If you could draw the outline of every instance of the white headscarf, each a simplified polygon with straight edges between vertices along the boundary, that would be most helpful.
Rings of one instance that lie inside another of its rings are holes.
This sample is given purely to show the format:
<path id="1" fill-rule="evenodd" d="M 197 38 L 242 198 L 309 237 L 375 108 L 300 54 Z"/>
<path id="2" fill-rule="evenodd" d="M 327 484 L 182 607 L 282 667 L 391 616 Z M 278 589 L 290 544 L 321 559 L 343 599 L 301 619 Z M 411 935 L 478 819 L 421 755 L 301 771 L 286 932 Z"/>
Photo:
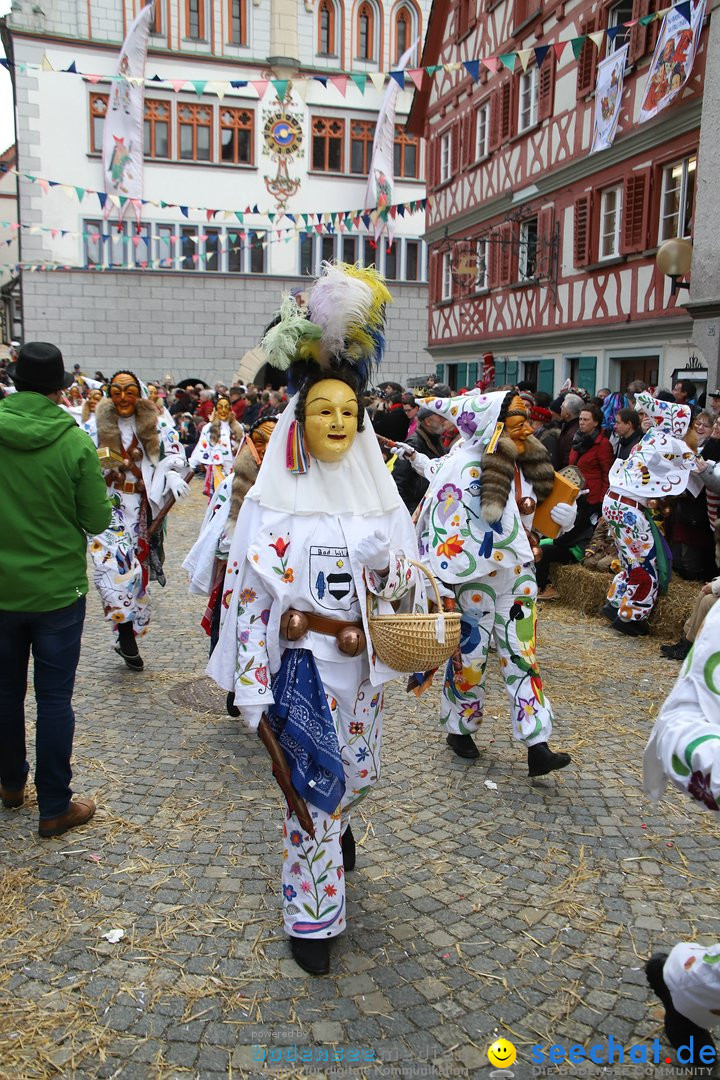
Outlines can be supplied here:
<path id="1" fill-rule="evenodd" d="M 364 430 L 357 434 L 349 451 L 338 462 L 323 462 L 309 455 L 310 464 L 306 473 L 295 475 L 286 466 L 287 442 L 298 399 L 296 394 L 281 414 L 269 441 L 257 480 L 245 498 L 269 509 L 293 514 L 348 513 L 363 516 L 384 514 L 402 504 L 396 485 L 385 464 L 369 418 L 366 413 Z M 328 372 L 327 378 L 333 379 L 333 372 Z"/>

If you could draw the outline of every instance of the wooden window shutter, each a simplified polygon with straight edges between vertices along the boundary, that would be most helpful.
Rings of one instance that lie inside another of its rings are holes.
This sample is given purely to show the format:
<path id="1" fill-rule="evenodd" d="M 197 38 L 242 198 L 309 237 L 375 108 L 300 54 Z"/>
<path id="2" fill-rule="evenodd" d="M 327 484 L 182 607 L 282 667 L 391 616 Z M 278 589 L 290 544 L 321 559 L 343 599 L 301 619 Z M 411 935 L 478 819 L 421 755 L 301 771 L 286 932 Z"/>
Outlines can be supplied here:
<path id="1" fill-rule="evenodd" d="M 500 89 L 501 100 L 500 109 L 500 126 L 499 137 L 501 142 L 511 137 L 512 133 L 512 117 L 513 79 L 509 79 Z"/>
<path id="2" fill-rule="evenodd" d="M 554 394 L 554 358 L 544 358 L 540 359 L 537 390 L 549 393 L 552 397 Z"/>
<path id="3" fill-rule="evenodd" d="M 590 38 L 586 37 L 578 62 L 577 87 L 577 96 L 583 96 L 593 91 L 595 87 L 595 79 L 598 50 Z M 584 25 L 584 33 L 588 35 L 596 31 L 596 19 L 591 19 Z"/>
<path id="4" fill-rule="evenodd" d="M 501 242 L 499 246 L 499 250 L 498 259 L 499 263 L 498 284 L 502 286 L 506 286 L 512 283 L 513 279 L 513 227 L 511 223 L 507 223 L 502 226 L 500 233 Z"/>
<path id="5" fill-rule="evenodd" d="M 451 153 L 450 157 L 451 167 L 451 176 L 456 176 L 459 170 L 461 134 L 463 125 L 460 122 L 453 125 L 450 130 L 451 146 Z"/>
<path id="6" fill-rule="evenodd" d="M 621 243 L 621 250 L 623 254 L 642 251 L 647 247 L 648 217 L 648 211 L 650 200 L 650 168 L 633 173 L 625 179 L 623 197 L 623 217 Z"/>
<path id="7" fill-rule="evenodd" d="M 634 63 L 645 54 L 648 43 L 648 28 L 638 22 L 631 28 L 628 56 L 628 63 Z M 632 18 L 636 20 L 650 14 L 650 0 L 633 0 Z"/>
<path id="8" fill-rule="evenodd" d="M 538 105 L 538 117 L 540 121 L 553 116 L 555 73 L 555 53 L 550 49 L 539 72 Z"/>
<path id="9" fill-rule="evenodd" d="M 502 95 L 501 88 L 497 87 L 492 95 L 490 114 L 489 150 L 492 152 L 499 147 L 501 139 L 500 133 L 501 129 Z"/>
<path id="10" fill-rule="evenodd" d="M 581 267 L 589 265 L 592 260 L 591 255 L 591 243 L 592 231 L 591 227 L 592 197 L 591 192 L 577 198 L 574 205 L 574 267 Z"/>
<path id="11" fill-rule="evenodd" d="M 552 271 L 552 244 L 554 225 L 554 206 L 542 208 L 538 215 L 538 242 L 536 264 L 536 272 L 538 276 L 547 277 Z"/>
<path id="12" fill-rule="evenodd" d="M 462 144 L 461 148 L 460 159 L 464 167 L 470 166 L 474 161 L 475 156 L 474 149 L 474 113 L 471 108 L 467 113 L 460 125 L 461 138 Z"/>

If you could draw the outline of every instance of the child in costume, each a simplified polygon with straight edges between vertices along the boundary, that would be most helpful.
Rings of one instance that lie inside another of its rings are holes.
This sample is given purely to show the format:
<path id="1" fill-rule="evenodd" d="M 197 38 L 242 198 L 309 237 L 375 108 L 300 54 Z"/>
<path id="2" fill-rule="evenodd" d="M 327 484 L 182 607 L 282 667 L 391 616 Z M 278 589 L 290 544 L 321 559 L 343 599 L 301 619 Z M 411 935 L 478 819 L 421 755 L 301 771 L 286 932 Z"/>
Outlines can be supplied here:
<path id="1" fill-rule="evenodd" d="M 206 476 L 204 492 L 210 499 L 225 477 L 232 473 L 234 459 L 243 440 L 243 429 L 232 412 L 229 398 L 220 396 L 209 423 L 202 428 L 198 441 L 189 459 L 190 467 L 206 466 Z"/>
<path id="2" fill-rule="evenodd" d="M 644 789 L 655 803 L 662 797 L 668 780 L 710 811 L 720 811 L 720 687 L 720 604 L 716 604 L 709 612 L 679 677 L 659 713 L 644 753 Z M 680 942 L 668 953 L 656 953 L 646 965 L 647 981 L 666 1007 L 665 1030 L 670 1042 L 676 1049 L 689 1043 L 693 1036 L 695 1065 L 712 1063 L 716 1057 L 699 1058 L 699 1050 L 705 1045 L 715 1047 L 707 1028 L 717 1025 L 720 1014 L 720 943 L 704 946 L 694 942 Z"/>
<path id="3" fill-rule="evenodd" d="M 690 406 L 659 400 L 643 392 L 636 395 L 636 408 L 653 422 L 627 460 L 616 460 L 609 474 L 610 487 L 603 500 L 603 515 L 615 540 L 621 568 L 611 583 L 603 613 L 611 620 L 614 629 L 630 636 L 647 635 L 647 621 L 653 610 L 659 591 L 665 591 L 671 575 L 669 550 L 648 508 L 649 501 L 681 494 L 688 486 L 692 472 L 696 471 L 695 455 L 683 440 L 692 418 Z"/>
<path id="4" fill-rule="evenodd" d="M 106 478 L 114 513 L 108 530 L 90 540 L 89 549 L 94 568 L 94 581 L 101 597 L 106 619 L 113 623 L 119 638 L 115 650 L 132 670 L 141 671 L 144 666 L 135 637 L 145 634 L 150 617 L 150 598 L 147 587 L 150 574 L 151 546 L 148 531 L 150 523 L 170 497 L 182 498 L 190 491 L 181 473 L 186 467 L 185 455 L 174 427 L 166 424 L 151 401 L 143 395 L 142 383 L 132 371 L 121 371 L 112 376 L 109 387 L 109 398 L 100 402 L 96 410 L 98 447 L 113 452 L 117 459 L 107 467 Z M 155 562 L 156 574 L 163 584 L 161 560 Z"/>
<path id="5" fill-rule="evenodd" d="M 96 410 L 99 403 L 103 398 L 102 390 L 97 389 L 91 389 L 82 407 L 79 425 L 91 438 L 97 447 L 97 429 Z"/>
<path id="6" fill-rule="evenodd" d="M 463 615 L 460 654 L 447 664 L 442 696 L 440 721 L 446 728 L 448 745 L 462 758 L 475 758 L 480 754 L 472 738 L 483 720 L 485 671 L 491 638 L 495 641 L 510 706 L 514 737 L 527 747 L 529 775 L 538 776 L 570 764 L 569 754 L 552 752 L 547 744 L 552 730 L 552 709 L 543 689 L 536 657 L 536 584 L 534 562 L 538 539 L 530 534 L 535 508 L 551 493 L 555 475 L 545 447 L 534 437 L 525 403 L 514 390 L 431 400 L 426 407 L 450 419 L 463 436 L 434 471 L 416 519 L 421 555 Z M 567 531 L 574 525 L 576 506 L 558 502 L 551 510 L 552 519 Z"/>
<path id="7" fill-rule="evenodd" d="M 229 553 L 220 638 L 207 670 L 220 687 L 233 693 L 247 727 L 261 735 L 268 721 L 292 769 L 293 784 L 307 804 L 313 830 L 304 828 L 295 811 L 287 810 L 283 830 L 282 896 L 284 924 L 295 960 L 308 972 L 321 975 L 329 971 L 329 942 L 346 928 L 345 873 L 355 866 L 355 844 L 349 822 L 351 808 L 365 796 L 379 777 L 384 684 L 398 674 L 379 661 L 372 649 L 365 610 L 369 592 L 382 612 L 414 590 L 416 573 L 408 560 L 417 558 L 416 535 L 360 403 L 369 364 L 381 355 L 385 303 L 391 298 L 375 271 L 326 264 L 309 297 L 309 325 L 290 298 L 283 303 L 283 317 L 262 343 L 273 366 L 285 367 L 300 355 L 305 368 L 292 374 L 299 389 L 277 422 L 255 484 L 241 506 Z"/>

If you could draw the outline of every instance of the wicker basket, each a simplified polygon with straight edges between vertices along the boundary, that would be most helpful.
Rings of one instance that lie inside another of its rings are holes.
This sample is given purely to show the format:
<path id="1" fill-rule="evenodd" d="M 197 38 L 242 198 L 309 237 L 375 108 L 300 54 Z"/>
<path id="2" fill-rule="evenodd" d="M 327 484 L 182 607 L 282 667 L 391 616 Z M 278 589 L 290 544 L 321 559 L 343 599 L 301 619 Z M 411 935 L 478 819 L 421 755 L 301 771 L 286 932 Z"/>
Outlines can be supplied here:
<path id="1" fill-rule="evenodd" d="M 436 668 L 448 660 L 459 644 L 461 615 L 457 613 L 444 613 L 435 578 L 427 568 L 412 560 L 407 560 L 427 576 L 435 594 L 438 611 L 432 614 L 370 614 L 371 594 L 367 594 L 367 618 L 373 649 L 381 661 L 389 667 L 400 672 L 418 672 Z M 438 618 L 444 622 L 444 642 L 437 640 L 437 628 Z"/>

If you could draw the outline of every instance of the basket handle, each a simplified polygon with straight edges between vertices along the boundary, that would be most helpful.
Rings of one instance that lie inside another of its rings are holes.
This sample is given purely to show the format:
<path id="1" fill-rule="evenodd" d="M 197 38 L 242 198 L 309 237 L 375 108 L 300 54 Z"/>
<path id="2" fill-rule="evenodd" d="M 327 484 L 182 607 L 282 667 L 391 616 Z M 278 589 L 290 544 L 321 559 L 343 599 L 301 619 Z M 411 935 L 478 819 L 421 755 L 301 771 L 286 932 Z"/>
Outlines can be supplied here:
<path id="1" fill-rule="evenodd" d="M 431 571 L 421 563 L 406 557 L 406 561 L 411 565 L 423 572 L 429 580 L 434 592 L 439 615 L 443 615 L 443 608 L 441 599 L 435 578 Z M 369 615 L 370 611 L 371 595 L 370 590 L 366 590 L 366 608 Z"/>

